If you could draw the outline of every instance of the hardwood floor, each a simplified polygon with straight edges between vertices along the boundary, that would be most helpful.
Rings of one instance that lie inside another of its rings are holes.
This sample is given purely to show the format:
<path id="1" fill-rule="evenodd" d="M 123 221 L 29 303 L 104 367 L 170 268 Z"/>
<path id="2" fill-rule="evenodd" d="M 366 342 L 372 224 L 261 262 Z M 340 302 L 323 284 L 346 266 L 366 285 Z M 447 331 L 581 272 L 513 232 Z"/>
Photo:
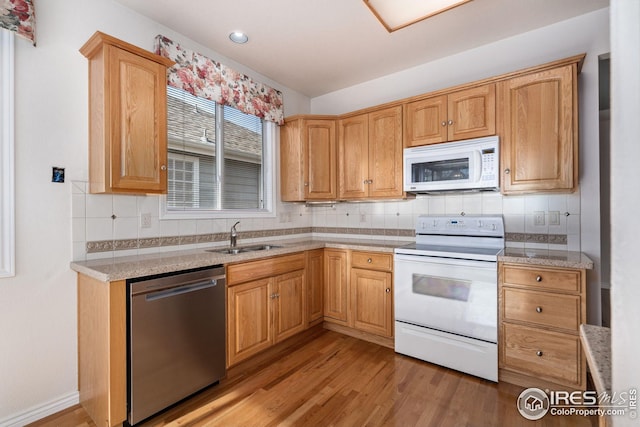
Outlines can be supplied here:
<path id="1" fill-rule="evenodd" d="M 330 331 L 320 331 L 309 341 L 295 343 L 283 350 L 271 362 L 264 359 L 234 369 L 219 385 L 211 387 L 139 425 L 144 427 L 177 426 L 439 426 L 590 426 L 596 421 L 590 418 L 546 415 L 543 419 L 534 422 L 526 420 L 517 411 L 516 400 L 522 388 L 506 383 L 497 384 L 394 353 L 391 349 Z M 75 407 L 32 424 L 39 427 L 95 426 L 80 407 Z"/>

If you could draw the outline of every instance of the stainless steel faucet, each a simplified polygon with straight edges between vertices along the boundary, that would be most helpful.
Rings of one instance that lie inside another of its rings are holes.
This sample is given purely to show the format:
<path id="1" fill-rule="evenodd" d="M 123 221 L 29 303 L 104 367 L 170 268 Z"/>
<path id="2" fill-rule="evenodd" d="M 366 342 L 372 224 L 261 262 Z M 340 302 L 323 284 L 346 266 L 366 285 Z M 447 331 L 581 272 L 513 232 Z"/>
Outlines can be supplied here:
<path id="1" fill-rule="evenodd" d="M 237 243 L 237 232 L 236 227 L 240 222 L 241 221 L 237 221 L 231 228 L 230 235 L 230 247 L 235 248 Z"/>

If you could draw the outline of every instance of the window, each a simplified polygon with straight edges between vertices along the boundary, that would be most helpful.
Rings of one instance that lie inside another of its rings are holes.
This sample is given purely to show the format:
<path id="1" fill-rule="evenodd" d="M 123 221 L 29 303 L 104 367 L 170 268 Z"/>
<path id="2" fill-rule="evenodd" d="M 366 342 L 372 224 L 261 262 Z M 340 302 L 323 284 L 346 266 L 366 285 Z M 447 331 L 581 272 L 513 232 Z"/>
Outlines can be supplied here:
<path id="1" fill-rule="evenodd" d="M 15 257 L 14 252 L 15 248 L 14 209 L 14 72 L 14 34 L 4 30 L 0 30 L 0 97 L 1 101 L 0 106 L 0 237 L 0 277 L 11 277 L 15 275 Z"/>
<path id="2" fill-rule="evenodd" d="M 252 115 L 245 114 L 236 109 L 194 96 L 182 90 L 167 86 L 168 124 L 168 193 L 163 204 L 163 217 L 192 218 L 257 216 L 265 215 L 273 216 L 273 146 L 275 125 Z"/>

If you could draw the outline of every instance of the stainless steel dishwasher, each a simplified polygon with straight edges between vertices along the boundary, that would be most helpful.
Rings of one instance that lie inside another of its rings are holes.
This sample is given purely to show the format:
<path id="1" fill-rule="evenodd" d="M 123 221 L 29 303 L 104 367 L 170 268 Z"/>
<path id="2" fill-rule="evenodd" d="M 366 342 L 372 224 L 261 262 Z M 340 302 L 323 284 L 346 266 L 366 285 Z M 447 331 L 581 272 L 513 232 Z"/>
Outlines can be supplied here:
<path id="1" fill-rule="evenodd" d="M 128 423 L 133 425 L 221 379 L 225 374 L 225 281 L 224 266 L 208 268 L 128 280 L 127 284 L 129 292 L 128 313 Z"/>

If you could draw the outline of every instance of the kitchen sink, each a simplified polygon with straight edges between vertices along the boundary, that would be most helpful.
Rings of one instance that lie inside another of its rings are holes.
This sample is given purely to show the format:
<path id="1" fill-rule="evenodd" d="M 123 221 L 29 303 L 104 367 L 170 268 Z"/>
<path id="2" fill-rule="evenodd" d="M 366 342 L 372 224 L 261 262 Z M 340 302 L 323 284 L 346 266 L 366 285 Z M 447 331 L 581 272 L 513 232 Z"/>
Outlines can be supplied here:
<path id="1" fill-rule="evenodd" d="M 270 250 L 272 249 L 281 248 L 282 246 L 266 244 L 260 245 L 241 247 L 232 248 L 212 249 L 207 249 L 206 252 L 212 252 L 224 254 L 229 254 L 233 255 L 241 253 L 260 251 Z"/>

